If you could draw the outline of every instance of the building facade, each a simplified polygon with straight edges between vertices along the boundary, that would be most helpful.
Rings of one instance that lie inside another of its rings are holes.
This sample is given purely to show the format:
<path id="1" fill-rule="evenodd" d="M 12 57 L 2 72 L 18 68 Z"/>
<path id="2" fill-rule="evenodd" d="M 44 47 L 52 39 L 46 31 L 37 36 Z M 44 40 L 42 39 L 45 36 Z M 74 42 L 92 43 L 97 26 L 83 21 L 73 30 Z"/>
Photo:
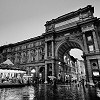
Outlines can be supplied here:
<path id="1" fill-rule="evenodd" d="M 67 78 L 71 79 L 70 80 L 70 81 L 74 81 L 77 80 L 77 64 L 76 66 L 77 59 L 72 56 L 68 53 L 66 53 L 64 57 L 65 66 L 66 72 L 66 74 L 65 74 Z"/>
<path id="2" fill-rule="evenodd" d="M 36 76 L 38 77 L 40 72 L 42 74 L 44 82 L 47 83 L 48 76 L 52 75 L 57 76 L 59 73 L 58 69 L 59 63 L 60 61 L 62 68 L 64 65 L 64 55 L 65 53 L 70 51 L 70 49 L 77 48 L 83 51 L 83 56 L 85 63 L 86 69 L 86 73 L 88 82 L 93 82 L 93 71 L 100 71 L 100 22 L 99 18 L 95 17 L 94 18 L 93 12 L 94 14 L 94 7 L 93 7 L 90 5 L 89 5 L 85 7 L 61 16 L 55 19 L 50 20 L 52 21 L 47 21 L 45 25 L 46 31 L 40 36 L 36 37 L 23 41 L 13 44 L 5 45 L 0 47 L 0 60 L 1 62 L 9 58 L 15 65 L 27 70 L 29 74 L 30 72 L 30 70 L 35 69 L 36 71 Z"/>
<path id="3" fill-rule="evenodd" d="M 38 37 L 34 38 L 20 42 L 13 44 L 6 45 L 2 46 L 0 50 L 1 50 L 2 55 L 1 60 L 2 58 L 1 62 L 7 60 L 5 59 L 10 59 L 14 64 L 17 67 L 21 68 L 22 70 L 26 70 L 29 75 L 32 69 L 34 69 L 36 70 L 36 77 L 38 77 L 39 68 L 40 70 L 42 66 L 43 69 L 45 67 L 44 58 L 45 53 L 44 51 L 45 45 L 44 38 L 41 36 Z"/>
<path id="4" fill-rule="evenodd" d="M 78 60 L 77 58 L 76 65 L 77 71 L 76 69 L 77 73 L 77 80 L 80 81 L 83 79 L 86 81 L 86 74 L 85 65 L 83 60 Z"/>

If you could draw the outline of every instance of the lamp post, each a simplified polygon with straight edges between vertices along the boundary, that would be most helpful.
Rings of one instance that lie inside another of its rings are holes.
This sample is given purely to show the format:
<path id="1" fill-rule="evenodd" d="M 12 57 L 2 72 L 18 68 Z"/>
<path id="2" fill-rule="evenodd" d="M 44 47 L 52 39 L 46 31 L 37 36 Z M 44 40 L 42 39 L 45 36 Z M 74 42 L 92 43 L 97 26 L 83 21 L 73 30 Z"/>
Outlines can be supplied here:
<path id="1" fill-rule="evenodd" d="M 31 71 L 32 80 L 34 83 L 34 79 L 36 71 L 37 70 L 33 69 Z"/>

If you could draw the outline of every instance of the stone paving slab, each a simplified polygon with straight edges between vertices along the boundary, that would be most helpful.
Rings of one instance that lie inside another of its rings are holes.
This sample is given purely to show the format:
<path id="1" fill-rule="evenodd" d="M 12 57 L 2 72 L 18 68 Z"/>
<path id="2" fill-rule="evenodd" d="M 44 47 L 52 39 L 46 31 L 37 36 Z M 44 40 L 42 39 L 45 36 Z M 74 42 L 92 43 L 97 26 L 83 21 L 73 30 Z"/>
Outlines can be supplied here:
<path id="1" fill-rule="evenodd" d="M 8 98 L 12 98 L 11 100 L 15 100 L 15 96 L 16 98 L 16 100 L 100 100 L 100 98 L 97 98 L 95 94 L 95 88 L 93 87 L 90 88 L 86 87 L 82 88 L 84 87 L 80 84 L 80 85 L 75 84 L 67 85 L 61 84 L 63 85 L 58 84 L 57 87 L 58 88 L 54 88 L 51 84 L 38 84 L 35 86 L 27 86 L 19 88 L 5 88 L 0 89 L 0 100 L 4 100 L 4 99 L 1 98 L 5 98 L 5 100 L 9 100 Z"/>

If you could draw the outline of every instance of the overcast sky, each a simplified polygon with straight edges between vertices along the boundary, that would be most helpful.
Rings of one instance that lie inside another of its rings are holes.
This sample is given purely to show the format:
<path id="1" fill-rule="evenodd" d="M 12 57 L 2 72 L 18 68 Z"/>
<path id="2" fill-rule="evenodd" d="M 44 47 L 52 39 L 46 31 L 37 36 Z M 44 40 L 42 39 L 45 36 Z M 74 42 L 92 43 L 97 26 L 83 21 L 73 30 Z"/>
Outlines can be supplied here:
<path id="1" fill-rule="evenodd" d="M 64 14 L 66 14 L 70 12 L 78 10 L 80 8 L 86 7 L 87 5 L 91 5 L 95 7 L 95 11 L 94 15 L 97 17 L 100 17 L 100 0 L 0 0 L 0 46 L 3 45 L 11 43 L 15 43 L 21 41 L 38 36 L 45 32 L 45 28 L 44 26 L 46 22 L 52 19 L 54 19 Z"/>

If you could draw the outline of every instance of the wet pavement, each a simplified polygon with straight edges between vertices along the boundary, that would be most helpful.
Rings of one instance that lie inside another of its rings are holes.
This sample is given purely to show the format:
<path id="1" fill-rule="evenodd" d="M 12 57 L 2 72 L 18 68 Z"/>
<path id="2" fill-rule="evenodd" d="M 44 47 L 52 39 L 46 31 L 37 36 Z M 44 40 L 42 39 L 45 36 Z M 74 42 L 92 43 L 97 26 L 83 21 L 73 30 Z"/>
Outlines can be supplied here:
<path id="1" fill-rule="evenodd" d="M 40 85 L 32 86 L 19 87 L 15 88 L 1 88 L 0 91 L 0 100 L 100 100 L 100 98 L 97 97 L 95 93 L 95 89 L 94 88 L 90 88 L 90 91 L 89 88 L 85 87 L 84 87 L 81 85 L 79 85 L 79 86 L 75 84 L 67 85 L 57 85 L 57 88 L 53 87 L 49 84 L 45 85 L 46 84 L 38 84 Z"/>

